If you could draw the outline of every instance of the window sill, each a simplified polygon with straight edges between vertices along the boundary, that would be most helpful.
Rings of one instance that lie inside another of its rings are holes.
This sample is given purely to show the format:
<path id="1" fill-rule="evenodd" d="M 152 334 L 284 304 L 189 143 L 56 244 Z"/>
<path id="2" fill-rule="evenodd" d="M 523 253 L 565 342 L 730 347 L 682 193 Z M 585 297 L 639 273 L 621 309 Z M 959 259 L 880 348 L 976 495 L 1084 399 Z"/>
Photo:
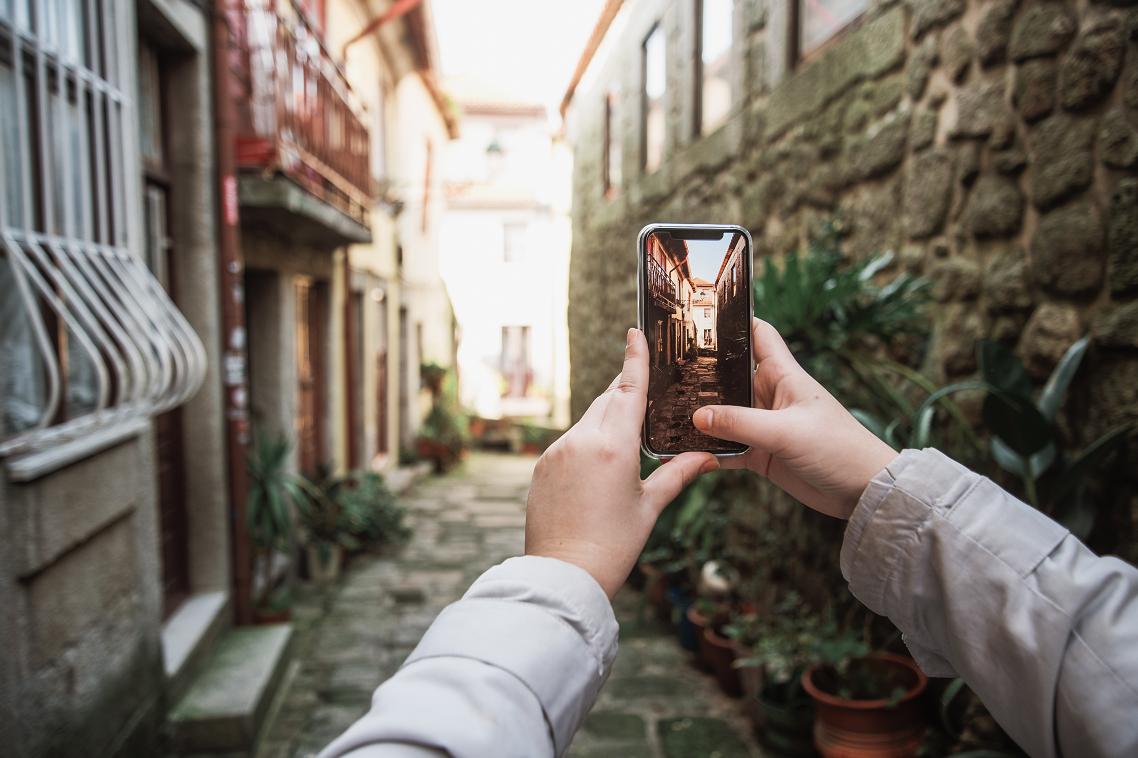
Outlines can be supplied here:
<path id="1" fill-rule="evenodd" d="M 149 427 L 150 419 L 146 417 L 137 417 L 100 430 L 44 451 L 34 452 L 8 458 L 4 463 L 8 481 L 15 482 L 30 482 L 122 443 L 139 435 Z"/>

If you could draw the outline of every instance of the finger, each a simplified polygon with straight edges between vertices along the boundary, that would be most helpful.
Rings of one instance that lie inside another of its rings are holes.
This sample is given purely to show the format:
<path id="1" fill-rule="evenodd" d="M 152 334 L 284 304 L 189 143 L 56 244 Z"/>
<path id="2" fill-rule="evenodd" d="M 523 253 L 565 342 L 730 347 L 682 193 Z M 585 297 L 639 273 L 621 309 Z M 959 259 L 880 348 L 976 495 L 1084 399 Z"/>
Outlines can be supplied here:
<path id="1" fill-rule="evenodd" d="M 643 483 L 643 490 L 647 501 L 657 514 L 669 503 L 676 498 L 682 489 L 689 484 L 699 475 L 719 469 L 719 461 L 715 456 L 709 453 L 688 452 L 671 459 L 651 474 Z"/>
<path id="2" fill-rule="evenodd" d="M 794 360 L 793 356 L 782 337 L 772 325 L 758 318 L 753 318 L 752 326 L 753 350 L 756 363 L 760 363 L 764 360 L 777 357 L 784 357 Z"/>
<path id="3" fill-rule="evenodd" d="M 649 375 L 647 342 L 642 332 L 637 329 L 629 329 L 624 364 L 621 374 L 611 392 L 612 398 L 605 410 L 604 419 L 601 424 L 602 429 L 616 433 L 631 432 L 637 435 L 644 422 Z"/>
<path id="4" fill-rule="evenodd" d="M 606 409 L 613 396 L 613 391 L 621 380 L 621 374 L 618 374 L 603 393 L 596 398 L 579 421 L 578 424 L 583 426 L 595 428 L 600 426 L 605 414 Z"/>
<path id="5" fill-rule="evenodd" d="M 721 439 L 743 443 L 767 452 L 776 453 L 784 447 L 786 436 L 786 411 L 775 411 L 735 406 L 714 405 L 701 408 L 693 414 L 693 424 L 704 433 Z"/>

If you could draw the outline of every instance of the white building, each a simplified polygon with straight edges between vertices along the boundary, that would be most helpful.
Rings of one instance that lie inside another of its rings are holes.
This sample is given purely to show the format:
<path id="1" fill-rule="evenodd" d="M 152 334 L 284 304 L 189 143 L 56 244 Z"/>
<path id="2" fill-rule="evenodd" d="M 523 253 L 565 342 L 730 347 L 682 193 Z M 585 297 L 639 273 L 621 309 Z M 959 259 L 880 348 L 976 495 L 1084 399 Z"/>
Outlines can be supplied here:
<path id="1" fill-rule="evenodd" d="M 716 350 L 716 325 L 714 284 L 695 276 L 692 281 L 695 291 L 691 298 L 690 309 L 695 329 L 696 344 L 699 349 Z"/>
<path id="2" fill-rule="evenodd" d="M 524 417 L 563 428 L 569 425 L 567 304 L 570 227 L 568 211 L 571 164 L 568 150 L 550 133 L 543 105 L 522 100 L 465 76 L 448 78 L 443 87 L 462 111 L 461 136 L 447 145 L 444 175 L 447 204 L 439 238 L 442 271 L 461 334 L 458 352 L 461 394 L 465 404 L 483 418 Z"/>

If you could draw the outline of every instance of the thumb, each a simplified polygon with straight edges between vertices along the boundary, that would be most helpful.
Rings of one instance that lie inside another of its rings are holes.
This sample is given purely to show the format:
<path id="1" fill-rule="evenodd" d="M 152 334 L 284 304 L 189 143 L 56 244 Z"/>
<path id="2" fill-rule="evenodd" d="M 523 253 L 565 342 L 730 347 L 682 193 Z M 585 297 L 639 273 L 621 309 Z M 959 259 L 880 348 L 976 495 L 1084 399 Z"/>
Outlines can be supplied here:
<path id="1" fill-rule="evenodd" d="M 718 470 L 720 466 L 717 458 L 709 453 L 688 452 L 680 455 L 666 463 L 650 475 L 642 484 L 646 500 L 658 515 L 668 503 L 675 499 L 683 488 L 689 484 L 699 475 Z"/>
<path id="2" fill-rule="evenodd" d="M 693 414 L 693 425 L 702 432 L 714 437 L 745 444 L 761 450 L 774 453 L 783 449 L 786 441 L 786 412 L 736 406 L 703 406 Z"/>

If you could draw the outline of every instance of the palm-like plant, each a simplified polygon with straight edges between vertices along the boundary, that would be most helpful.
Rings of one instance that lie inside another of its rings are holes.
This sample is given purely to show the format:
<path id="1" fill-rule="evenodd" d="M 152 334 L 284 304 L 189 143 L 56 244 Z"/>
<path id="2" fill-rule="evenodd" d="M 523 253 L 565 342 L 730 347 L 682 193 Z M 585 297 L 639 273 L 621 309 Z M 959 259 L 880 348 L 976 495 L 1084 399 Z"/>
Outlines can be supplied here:
<path id="1" fill-rule="evenodd" d="M 1085 484 L 1086 477 L 1095 469 L 1124 441 L 1134 424 L 1120 426 L 1091 443 L 1076 455 L 1060 451 L 1053 424 L 1062 402 L 1088 348 L 1090 339 L 1088 334 L 1070 347 L 1059 362 L 1036 399 L 1032 382 L 1020 358 L 998 342 L 982 340 L 977 348 L 981 379 L 948 385 L 930 394 L 918 410 L 909 446 L 922 449 L 933 440 L 934 403 L 952 393 L 970 390 L 982 390 L 987 393 L 982 406 L 982 418 L 992 435 L 988 452 L 999 467 L 1021 478 L 1026 496 L 1030 504 L 1055 518 L 1080 539 L 1085 539 L 1093 528 L 1096 506 Z"/>
<path id="2" fill-rule="evenodd" d="M 262 593 L 257 606 L 266 607 L 273 591 L 272 570 L 272 557 L 274 552 L 288 550 L 293 530 L 289 501 L 299 503 L 304 497 L 304 489 L 299 479 L 287 470 L 288 456 L 293 444 L 284 432 L 272 436 L 262 428 L 258 428 L 255 443 L 247 458 L 248 485 L 247 524 L 254 546 L 263 556 L 263 582 Z"/>

